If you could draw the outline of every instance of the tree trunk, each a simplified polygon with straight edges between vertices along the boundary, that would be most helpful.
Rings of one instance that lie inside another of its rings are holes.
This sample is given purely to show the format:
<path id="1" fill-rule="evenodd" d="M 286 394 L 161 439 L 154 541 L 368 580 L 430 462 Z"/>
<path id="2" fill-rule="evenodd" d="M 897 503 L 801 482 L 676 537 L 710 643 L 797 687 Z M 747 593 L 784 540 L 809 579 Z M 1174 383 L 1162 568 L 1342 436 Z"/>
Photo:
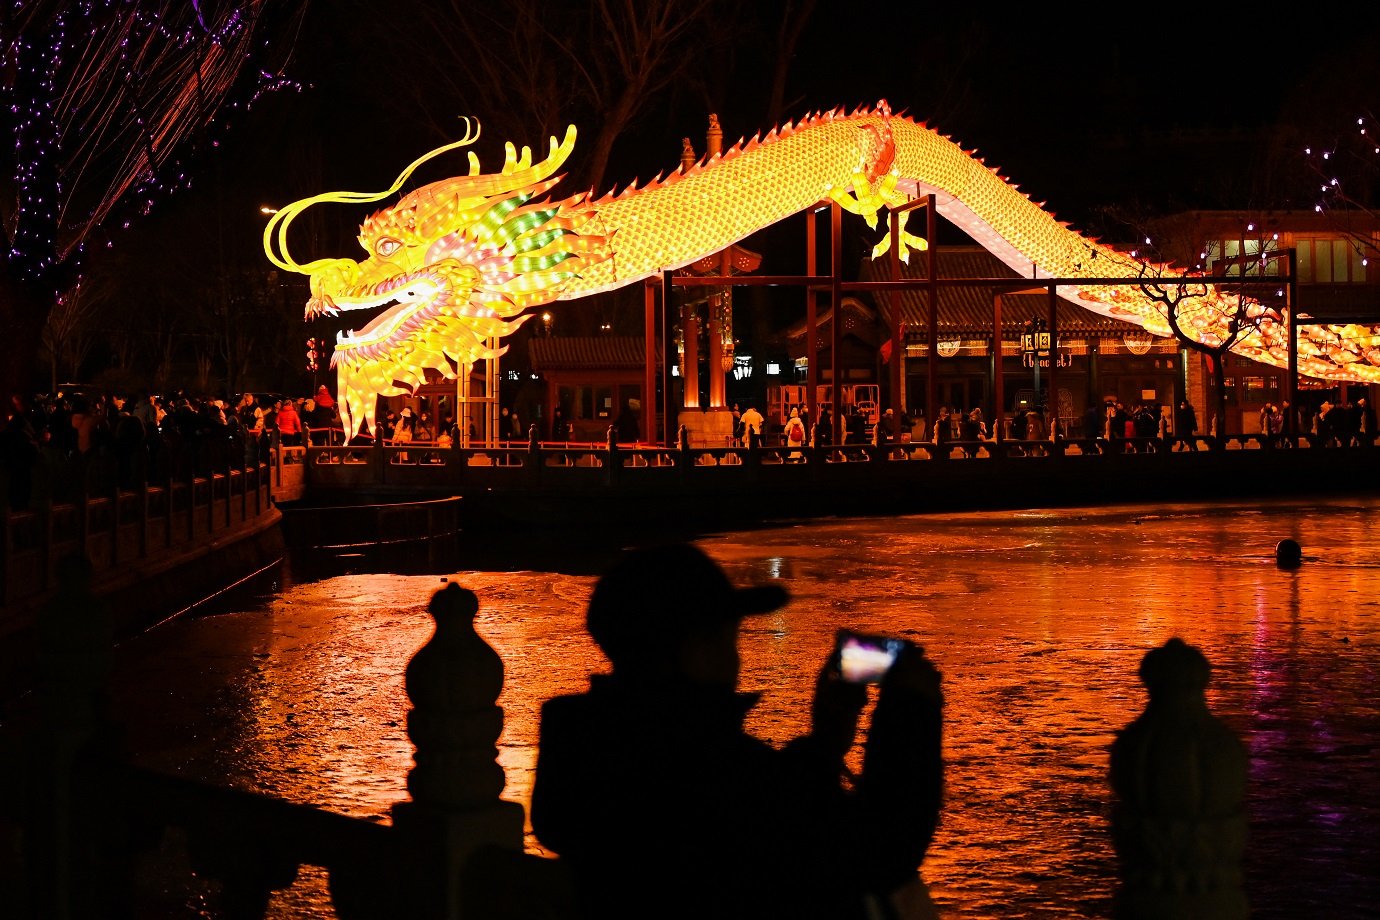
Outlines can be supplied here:
<path id="1" fill-rule="evenodd" d="M 16 282 L 9 272 L 0 271 L 0 328 L 5 331 L 0 340 L 0 394 L 6 399 L 16 395 L 27 401 L 35 390 L 43 328 L 54 305 L 53 300 L 40 297 L 30 287 Z"/>

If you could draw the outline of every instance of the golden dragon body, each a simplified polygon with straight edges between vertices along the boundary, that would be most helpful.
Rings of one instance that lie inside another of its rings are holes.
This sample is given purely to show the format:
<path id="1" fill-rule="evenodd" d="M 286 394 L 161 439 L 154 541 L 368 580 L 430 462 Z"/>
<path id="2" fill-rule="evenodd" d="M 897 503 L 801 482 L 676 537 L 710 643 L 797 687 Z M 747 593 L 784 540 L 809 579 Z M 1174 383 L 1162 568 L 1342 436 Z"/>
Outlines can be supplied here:
<path id="1" fill-rule="evenodd" d="M 1152 287 L 1177 273 L 1102 244 L 1069 228 L 952 140 L 906 117 L 893 116 L 884 102 L 872 110 L 822 113 L 755 138 L 682 172 L 596 200 L 580 195 L 552 202 L 544 196 L 557 184 L 556 172 L 574 148 L 574 127 L 534 166 L 530 151 L 509 149 L 499 173 L 483 174 L 472 152 L 469 174 L 424 186 L 365 220 L 359 238 L 368 254 L 363 260 L 330 259 L 299 265 L 287 254 L 287 226 L 303 209 L 324 201 L 371 202 L 396 194 L 416 166 L 439 154 L 474 142 L 477 131 L 412 163 L 389 190 L 376 194 L 326 193 L 279 210 L 265 231 L 265 250 L 275 265 L 311 276 L 308 315 L 385 308 L 362 329 L 339 335 L 334 356 L 342 418 L 347 434 L 373 429 L 377 396 L 411 393 L 430 369 L 452 378 L 474 362 L 502 353 L 493 343 L 516 328 L 537 307 L 613 289 L 692 263 L 825 199 L 834 199 L 875 226 L 878 213 L 919 196 L 934 195 L 939 213 L 966 231 L 1022 277 L 1068 279 L 1058 294 L 1095 312 L 1137 323 L 1156 336 L 1173 334 L 1163 306 L 1139 284 L 1078 284 L 1075 279 L 1125 279 Z M 1250 302 L 1238 304 L 1239 293 L 1203 284 L 1178 303 L 1174 314 L 1183 333 L 1210 346 L 1224 341 L 1233 318 L 1248 321 L 1231 350 L 1282 367 L 1287 362 L 1287 323 L 1278 310 Z M 1326 379 L 1380 382 L 1380 331 L 1371 326 L 1301 326 L 1298 351 L 1299 372 Z M 902 230 L 902 247 L 922 244 Z"/>

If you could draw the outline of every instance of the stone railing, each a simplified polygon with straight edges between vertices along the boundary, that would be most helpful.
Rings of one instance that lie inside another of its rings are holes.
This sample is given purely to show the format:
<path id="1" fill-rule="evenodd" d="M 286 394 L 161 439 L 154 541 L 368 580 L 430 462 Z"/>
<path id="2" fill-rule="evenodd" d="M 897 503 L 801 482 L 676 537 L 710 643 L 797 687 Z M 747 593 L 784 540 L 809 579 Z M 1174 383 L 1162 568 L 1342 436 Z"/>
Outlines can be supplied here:
<path id="1" fill-rule="evenodd" d="M 521 447 L 444 447 L 433 445 L 360 445 L 306 448 L 302 471 L 308 505 L 461 495 L 468 525 L 478 531 L 513 530 L 524 532 L 560 521 L 614 528 L 638 528 L 669 522 L 690 531 L 749 525 L 776 518 L 1063 506 L 1112 501 L 1183 501 L 1374 490 L 1373 446 L 1323 447 L 1304 438 L 1288 449 L 1265 435 L 1236 435 L 1190 442 L 1156 438 L 1019 440 L 802 446 L 761 445 L 696 447 L 686 439 L 669 447 L 614 442 L 579 444 L 532 441 Z"/>
<path id="2" fill-rule="evenodd" d="M 184 474 L 155 483 L 139 477 L 127 484 L 78 471 L 59 490 L 42 467 L 28 473 L 36 486 L 24 492 L 22 506 L 12 506 L 9 478 L 0 472 L 0 612 L 0 636 L 16 626 L 10 616 L 52 592 L 59 585 L 58 561 L 69 555 L 81 555 L 90 560 L 95 580 L 101 585 L 125 577 L 148 576 L 157 563 L 224 540 L 229 533 L 277 516 L 272 503 L 272 476 L 275 465 L 268 462 L 226 463 L 220 468 L 197 473 L 188 465 Z"/>
<path id="3" fill-rule="evenodd" d="M 561 862 L 523 853 L 523 806 L 500 798 L 505 776 L 495 757 L 504 714 L 496 704 L 503 684 L 503 662 L 473 629 L 478 598 L 454 583 L 438 591 L 429 602 L 436 631 L 406 667 L 406 689 L 412 704 L 406 723 L 416 754 L 407 784 L 411 800 L 394 807 L 390 826 L 262 796 L 166 776 L 126 765 L 118 754 L 118 733 L 104 716 L 111 655 L 103 608 L 89 591 L 89 565 L 67 559 L 60 593 L 45 611 L 40 719 L 3 767 L 5 788 L 26 790 L 0 818 L 0 840 L 11 839 L 27 864 L 27 890 L 8 916 L 62 919 L 138 915 L 130 866 L 170 828 L 182 832 L 192 872 L 220 883 L 218 917 L 263 917 L 273 891 L 290 886 L 302 865 L 325 867 L 334 908 L 341 918 L 561 918 L 573 916 L 572 889 Z M 1246 825 L 1244 802 L 1247 761 L 1242 743 L 1206 708 L 1207 662 L 1198 651 L 1175 639 L 1145 655 L 1139 672 L 1150 694 L 1146 711 L 1117 735 L 1109 763 L 1114 804 L 1110 833 L 1121 864 L 1117 915 L 1128 920 L 1244 920 L 1248 913 L 1240 876 Z"/>

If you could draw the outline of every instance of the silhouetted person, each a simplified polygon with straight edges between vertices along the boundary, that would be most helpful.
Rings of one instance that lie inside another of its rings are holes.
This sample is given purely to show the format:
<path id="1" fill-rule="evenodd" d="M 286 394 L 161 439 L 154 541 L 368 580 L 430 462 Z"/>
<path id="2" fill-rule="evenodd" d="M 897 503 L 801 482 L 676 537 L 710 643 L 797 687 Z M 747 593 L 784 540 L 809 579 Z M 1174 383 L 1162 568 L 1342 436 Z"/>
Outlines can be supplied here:
<path id="1" fill-rule="evenodd" d="M 916 871 L 936 827 L 942 782 L 940 677 L 918 648 L 907 644 L 883 681 L 855 791 L 845 792 L 840 781 L 867 693 L 864 685 L 842 682 L 833 655 L 817 679 L 811 733 L 778 749 L 744 732 L 742 722 L 758 696 L 735 692 L 740 664 L 736 645 L 740 618 L 780 608 L 789 598 L 779 585 L 735 589 L 714 562 L 694 546 L 680 544 L 631 552 L 596 585 L 588 610 L 587 629 L 613 664 L 613 674 L 592 676 L 589 692 L 552 699 L 544 705 L 531 816 L 535 833 L 572 869 L 584 917 L 863 917 L 884 902 L 888 893 L 917 879 Z"/>
<path id="2" fill-rule="evenodd" d="M 1198 429 L 1196 411 L 1192 405 L 1187 399 L 1181 399 L 1175 414 L 1175 436 L 1184 440 L 1188 449 L 1194 451 L 1198 449 L 1196 433 Z"/>

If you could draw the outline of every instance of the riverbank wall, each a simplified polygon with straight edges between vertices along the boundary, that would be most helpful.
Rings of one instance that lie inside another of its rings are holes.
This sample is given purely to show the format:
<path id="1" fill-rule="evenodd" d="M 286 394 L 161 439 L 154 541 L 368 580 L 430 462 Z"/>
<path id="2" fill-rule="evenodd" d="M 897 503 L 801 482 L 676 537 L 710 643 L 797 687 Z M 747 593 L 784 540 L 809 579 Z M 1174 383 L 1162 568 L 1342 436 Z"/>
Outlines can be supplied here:
<path id="1" fill-rule="evenodd" d="M 273 465 L 265 463 L 157 484 L 142 483 L 132 490 L 114 488 L 104 495 L 80 494 L 63 501 L 36 499 L 22 510 L 0 505 L 0 602 L 0 692 L 8 697 L 32 686 L 38 619 L 63 587 L 62 578 L 71 577 L 65 561 L 83 555 L 89 564 L 92 591 L 110 608 L 116 641 L 135 635 L 280 561 L 285 551 L 280 512 L 272 500 Z"/>

